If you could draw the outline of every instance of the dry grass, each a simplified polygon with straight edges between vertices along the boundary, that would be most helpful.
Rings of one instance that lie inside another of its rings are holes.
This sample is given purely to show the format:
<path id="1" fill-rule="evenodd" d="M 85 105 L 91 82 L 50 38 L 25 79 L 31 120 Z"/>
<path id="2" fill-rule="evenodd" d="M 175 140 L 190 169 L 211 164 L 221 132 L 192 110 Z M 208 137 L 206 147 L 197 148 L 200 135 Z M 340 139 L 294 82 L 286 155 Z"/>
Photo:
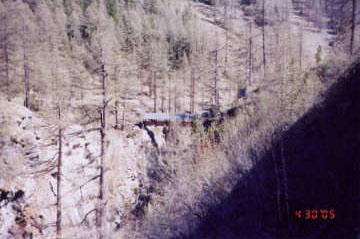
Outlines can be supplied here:
<path id="1" fill-rule="evenodd" d="M 234 119 L 227 120 L 221 124 L 221 142 L 217 144 L 211 144 L 205 133 L 202 140 L 195 138 L 185 151 L 176 147 L 172 148 L 166 156 L 159 156 L 167 159 L 167 163 L 164 167 L 168 169 L 171 176 L 170 180 L 165 180 L 158 185 L 162 190 L 162 195 L 153 195 L 145 217 L 141 221 L 141 227 L 137 223 L 137 219 L 133 223 L 137 225 L 135 234 L 139 238 L 185 238 L 193 232 L 202 220 L 208 215 L 209 211 L 228 196 L 238 181 L 255 167 L 259 160 L 273 145 L 290 126 L 314 105 L 323 100 L 323 94 L 335 81 L 342 71 L 337 62 L 332 61 L 321 67 L 332 69 L 325 81 L 316 71 L 318 69 L 310 69 L 300 75 L 297 79 L 303 83 L 291 85 L 297 93 L 295 98 L 291 99 L 292 108 L 289 112 L 278 106 L 281 102 L 280 87 L 275 85 L 270 91 L 263 90 L 251 99 L 255 104 L 255 110 L 240 114 Z M 289 100 L 284 106 L 289 106 Z M 208 142 L 204 148 L 204 141 Z M 128 227 L 135 229 L 132 225 Z M 347 61 L 348 66 L 351 61 Z M 180 133 L 177 137 L 181 137 Z"/>

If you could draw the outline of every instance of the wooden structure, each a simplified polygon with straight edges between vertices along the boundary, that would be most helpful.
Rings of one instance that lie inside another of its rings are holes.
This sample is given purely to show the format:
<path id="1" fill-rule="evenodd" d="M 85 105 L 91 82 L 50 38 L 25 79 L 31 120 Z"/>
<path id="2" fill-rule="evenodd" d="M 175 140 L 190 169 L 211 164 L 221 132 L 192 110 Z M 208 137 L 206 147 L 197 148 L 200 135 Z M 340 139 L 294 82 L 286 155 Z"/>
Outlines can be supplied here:
<path id="1" fill-rule="evenodd" d="M 193 114 L 183 113 L 172 114 L 164 113 L 145 113 L 143 116 L 142 124 L 145 126 L 166 126 L 171 122 L 178 122 L 185 126 L 187 125 L 191 125 L 191 123 L 196 117 L 197 116 Z"/>

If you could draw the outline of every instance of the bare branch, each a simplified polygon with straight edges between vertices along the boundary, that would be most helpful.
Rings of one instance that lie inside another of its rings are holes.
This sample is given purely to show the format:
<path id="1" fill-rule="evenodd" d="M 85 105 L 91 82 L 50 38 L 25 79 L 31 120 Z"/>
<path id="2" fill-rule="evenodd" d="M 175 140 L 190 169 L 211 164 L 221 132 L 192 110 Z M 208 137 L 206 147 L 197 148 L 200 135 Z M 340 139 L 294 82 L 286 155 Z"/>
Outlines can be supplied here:
<path id="1" fill-rule="evenodd" d="M 95 208 L 86 213 L 83 219 L 80 223 L 79 225 L 82 225 L 86 220 L 87 222 L 87 218 L 92 212 L 96 212 L 98 210 Z"/>
<path id="2" fill-rule="evenodd" d="M 50 183 L 52 182 L 49 182 L 50 188 L 52 192 L 55 197 L 57 196 L 55 192 L 52 184 Z"/>

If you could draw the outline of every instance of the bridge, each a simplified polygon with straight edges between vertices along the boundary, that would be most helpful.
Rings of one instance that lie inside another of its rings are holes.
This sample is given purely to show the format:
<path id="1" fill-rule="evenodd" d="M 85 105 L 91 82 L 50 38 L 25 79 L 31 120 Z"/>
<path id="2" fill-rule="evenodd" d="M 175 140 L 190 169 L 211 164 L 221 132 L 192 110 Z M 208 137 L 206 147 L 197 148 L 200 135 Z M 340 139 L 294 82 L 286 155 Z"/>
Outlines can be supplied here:
<path id="1" fill-rule="evenodd" d="M 219 110 L 209 109 L 209 110 L 200 114 L 180 113 L 171 114 L 167 113 L 147 113 L 143 114 L 141 124 L 145 126 L 163 126 L 167 125 L 171 122 L 178 122 L 182 124 L 180 125 L 186 126 L 190 126 L 192 122 L 196 119 L 200 120 L 203 124 L 207 121 L 211 122 L 214 121 L 221 121 L 224 116 L 231 116 L 231 114 L 229 114 L 230 110 L 225 110 L 227 111 L 222 112 Z"/>
<path id="2" fill-rule="evenodd" d="M 142 123 L 146 126 L 152 126 L 152 125 L 156 126 L 160 126 L 167 125 L 171 122 L 181 122 L 181 124 L 186 125 L 190 125 L 192 121 L 196 119 L 196 118 L 200 118 L 199 115 L 186 113 L 177 113 L 173 114 L 165 113 L 144 113 L 142 119 Z"/>

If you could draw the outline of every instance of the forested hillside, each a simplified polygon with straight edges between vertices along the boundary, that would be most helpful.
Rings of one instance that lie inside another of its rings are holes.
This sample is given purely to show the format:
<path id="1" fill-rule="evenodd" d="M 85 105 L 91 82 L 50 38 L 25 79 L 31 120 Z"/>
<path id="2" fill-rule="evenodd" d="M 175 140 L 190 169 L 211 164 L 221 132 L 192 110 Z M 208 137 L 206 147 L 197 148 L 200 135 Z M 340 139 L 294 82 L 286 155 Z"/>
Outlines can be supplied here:
<path id="1" fill-rule="evenodd" d="M 360 238 L 359 169 L 357 144 L 359 140 L 359 98 L 360 0 L 0 0 L 0 238 L 225 238 Z M 332 211 L 324 220 L 319 210 Z M 317 215 L 305 215 L 307 210 Z"/>

